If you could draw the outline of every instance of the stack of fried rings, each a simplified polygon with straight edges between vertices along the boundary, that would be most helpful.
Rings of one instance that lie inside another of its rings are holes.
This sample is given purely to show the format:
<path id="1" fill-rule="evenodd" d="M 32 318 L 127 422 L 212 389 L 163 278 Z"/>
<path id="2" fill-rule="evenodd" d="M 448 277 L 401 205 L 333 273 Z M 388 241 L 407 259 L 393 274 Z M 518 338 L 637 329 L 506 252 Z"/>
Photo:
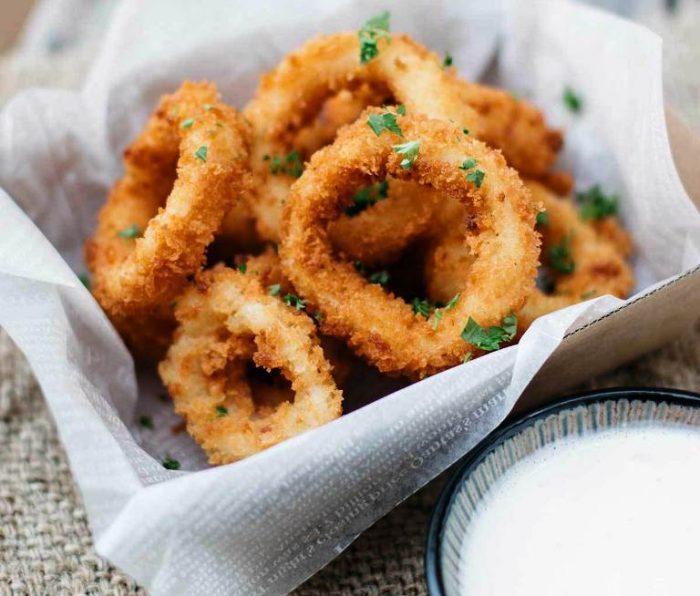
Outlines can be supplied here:
<path id="1" fill-rule="evenodd" d="M 365 64 L 360 60 L 358 35 L 346 33 L 312 39 L 264 76 L 255 97 L 240 114 L 222 103 L 213 84 L 185 82 L 177 92 L 163 97 L 143 131 L 124 153 L 125 175 L 113 188 L 85 251 L 95 296 L 136 356 L 145 361 L 161 360 L 159 372 L 190 432 L 215 464 L 236 461 L 341 415 L 342 392 L 337 388 L 347 375 L 346 347 L 385 374 L 420 380 L 484 352 L 464 339 L 465 322 L 472 319 L 485 329 L 497 326 L 515 312 L 521 334 L 536 317 L 598 294 L 627 295 L 634 282 L 628 263 L 629 239 L 614 219 L 594 225 L 579 218 L 573 202 L 559 196 L 571 190 L 571 177 L 551 169 L 563 142 L 560 132 L 548 128 L 539 110 L 507 92 L 463 81 L 434 54 L 403 34 L 380 40 L 378 55 Z M 428 300 L 450 306 L 422 313 L 366 275 L 364 268 L 395 263 L 409 246 L 422 246 L 423 259 L 410 268 L 423 273 Z M 565 238 L 577 270 L 555 276 L 550 293 L 535 288 L 539 262 Z M 290 386 L 261 385 L 250 373 L 251 364 L 284 377 Z M 384 190 L 353 212 L 356 191 L 379 184 Z M 407 141 L 417 148 L 410 160 L 396 148 Z M 467 163 L 478 166 L 481 178 L 464 175 Z M 387 117 L 389 125 L 383 131 L 367 124 Z M 538 212 L 548 213 L 547 225 L 536 225 Z M 214 253 L 226 263 L 211 264 Z"/>

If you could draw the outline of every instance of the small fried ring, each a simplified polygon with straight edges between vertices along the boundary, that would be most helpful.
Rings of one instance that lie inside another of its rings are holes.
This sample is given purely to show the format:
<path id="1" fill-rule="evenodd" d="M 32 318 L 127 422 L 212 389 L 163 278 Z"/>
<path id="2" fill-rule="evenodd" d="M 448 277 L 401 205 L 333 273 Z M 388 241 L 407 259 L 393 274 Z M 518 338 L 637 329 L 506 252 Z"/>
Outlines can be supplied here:
<path id="1" fill-rule="evenodd" d="M 206 452 L 212 465 L 240 460 L 289 438 L 333 420 L 341 415 L 342 393 L 333 382 L 330 365 L 324 357 L 311 319 L 268 293 L 254 277 L 219 265 L 201 275 L 196 284 L 188 289 L 178 301 L 176 315 L 179 325 L 166 358 L 159 366 L 160 375 L 174 401 L 176 411 L 186 419 L 188 431 Z M 256 365 L 267 370 L 279 369 L 291 383 L 295 398 L 293 403 L 284 401 L 273 406 L 256 404 L 246 376 L 245 364 L 252 359 Z"/>

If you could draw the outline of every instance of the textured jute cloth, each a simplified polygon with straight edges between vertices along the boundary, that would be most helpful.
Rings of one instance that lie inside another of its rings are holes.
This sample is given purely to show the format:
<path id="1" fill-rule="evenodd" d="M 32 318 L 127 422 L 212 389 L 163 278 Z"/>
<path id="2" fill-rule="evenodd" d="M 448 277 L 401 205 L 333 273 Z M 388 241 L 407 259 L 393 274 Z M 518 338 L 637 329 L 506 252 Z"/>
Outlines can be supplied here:
<path id="1" fill-rule="evenodd" d="M 26 361 L 5 334 L 0 330 L 0 596 L 33 594 L 140 594 L 145 593 L 136 583 L 95 554 L 84 510 L 53 422 Z M 425 594 L 423 566 L 425 532 L 430 513 L 446 474 L 414 495 L 367 531 L 345 552 L 301 587 L 297 594 Z M 700 391 L 700 325 L 672 344 L 589 384 L 586 388 L 626 385 L 674 387 Z M 62 55 L 58 58 L 17 62 L 11 58 L 0 59 L 0 105 L 19 88 L 38 85 L 71 88 L 79 83 L 92 52 Z"/>

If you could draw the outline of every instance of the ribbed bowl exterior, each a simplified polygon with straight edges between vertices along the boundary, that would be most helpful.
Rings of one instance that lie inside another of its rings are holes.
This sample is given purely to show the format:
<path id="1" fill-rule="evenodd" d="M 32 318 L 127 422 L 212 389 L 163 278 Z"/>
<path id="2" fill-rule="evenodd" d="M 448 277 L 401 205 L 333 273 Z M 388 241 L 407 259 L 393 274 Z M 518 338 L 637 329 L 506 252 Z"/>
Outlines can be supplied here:
<path id="1" fill-rule="evenodd" d="M 670 390 L 646 390 L 628 389 L 606 391 L 574 397 L 524 417 L 486 439 L 468 456 L 440 498 L 430 528 L 426 553 L 426 578 L 430 594 L 462 595 L 460 583 L 460 555 L 469 524 L 485 495 L 504 473 L 518 462 L 542 447 L 565 438 L 590 434 L 608 429 L 651 424 L 674 424 L 700 426 L 700 395 Z"/>

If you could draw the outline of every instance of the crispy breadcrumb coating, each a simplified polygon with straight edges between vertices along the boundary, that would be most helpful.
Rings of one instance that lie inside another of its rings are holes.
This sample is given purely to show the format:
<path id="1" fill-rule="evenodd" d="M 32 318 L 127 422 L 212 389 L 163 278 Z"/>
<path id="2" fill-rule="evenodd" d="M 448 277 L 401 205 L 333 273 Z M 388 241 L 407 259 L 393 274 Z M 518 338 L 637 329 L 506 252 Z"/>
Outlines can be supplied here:
<path id="1" fill-rule="evenodd" d="M 188 431 L 206 452 L 212 464 L 221 464 L 239 460 L 341 416 L 342 393 L 334 383 L 329 365 L 320 346 L 313 321 L 302 312 L 285 304 L 262 287 L 257 278 L 219 265 L 201 275 L 177 302 L 176 315 L 179 326 L 166 358 L 159 366 L 160 375 L 174 401 L 176 411 L 185 418 Z M 256 403 L 246 376 L 246 364 L 251 361 L 265 370 L 279 369 L 291 384 L 295 401 L 278 400 L 274 405 Z"/>
<path id="2" fill-rule="evenodd" d="M 316 153 L 302 176 L 294 186 L 284 212 L 280 253 L 284 271 L 300 294 L 321 311 L 324 317 L 321 326 L 323 332 L 345 339 L 350 347 L 383 372 L 417 378 L 443 370 L 460 362 L 476 349 L 461 338 L 462 331 L 470 316 L 482 325 L 498 325 L 507 316 L 521 307 L 534 286 L 540 240 L 534 229 L 537 208 L 516 172 L 507 167 L 501 154 L 467 135 L 451 123 L 414 115 L 402 116 L 399 121 L 404 137 L 391 134 L 375 135 L 366 123 L 366 116 L 382 110 L 370 109 L 355 123 L 341 130 L 334 144 Z M 348 203 L 348 190 L 384 178 L 388 175 L 425 185 L 475 210 L 472 225 L 465 235 L 476 258 L 465 276 L 465 290 L 453 308 L 444 314 L 439 323 L 416 316 L 410 305 L 388 293 L 359 274 L 350 263 L 334 260 L 327 230 L 329 223 L 337 218 Z M 402 154 L 397 153 L 395 145 L 408 140 L 419 142 L 419 152 L 409 169 Z M 463 168 L 470 159 L 477 164 L 482 177 L 477 183 L 473 174 Z"/>

